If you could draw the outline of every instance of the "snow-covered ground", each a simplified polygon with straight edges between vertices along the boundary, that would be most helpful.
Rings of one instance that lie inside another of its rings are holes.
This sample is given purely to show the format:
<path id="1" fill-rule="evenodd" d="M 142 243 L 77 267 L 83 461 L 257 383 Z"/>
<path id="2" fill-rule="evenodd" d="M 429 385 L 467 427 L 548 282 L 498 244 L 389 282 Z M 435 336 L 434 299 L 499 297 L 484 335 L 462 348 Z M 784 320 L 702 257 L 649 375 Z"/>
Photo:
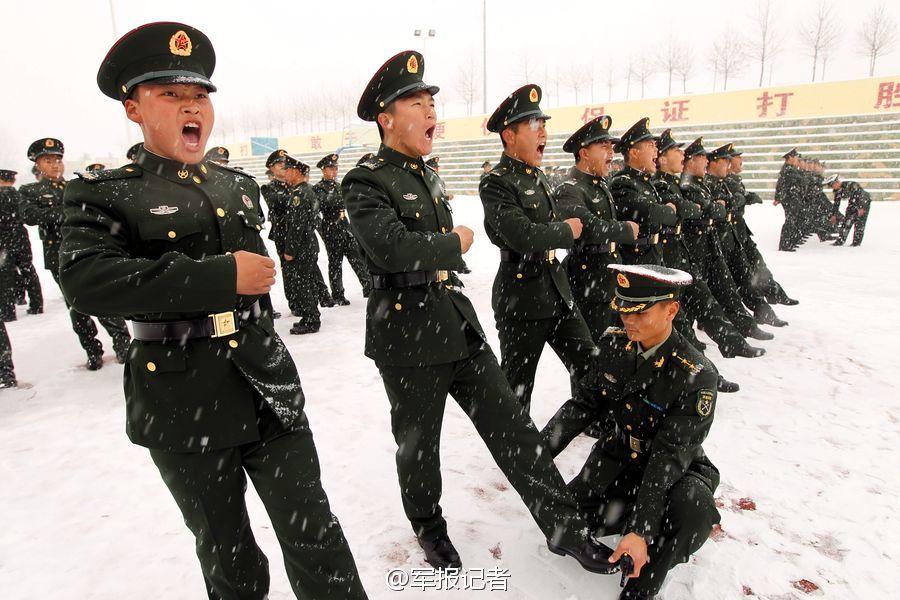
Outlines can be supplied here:
<path id="1" fill-rule="evenodd" d="M 896 597 L 900 548 L 897 502 L 900 497 L 900 408 L 895 380 L 900 336 L 897 232 L 900 227 L 900 204 L 875 203 L 863 246 L 838 248 L 812 240 L 793 255 L 774 251 L 783 211 L 768 204 L 750 208 L 748 218 L 775 276 L 801 305 L 775 309 L 791 326 L 775 330 L 764 358 L 724 360 L 712 344 L 707 352 L 727 377 L 742 384 L 741 393 L 719 396 L 715 423 L 704 447 L 721 472 L 722 531 L 690 561 L 672 571 L 661 596 L 666 600 L 718 600 L 748 596 L 771 599 L 804 598 L 802 579 L 819 587 L 810 594 L 838 599 Z M 84 370 L 85 357 L 70 327 L 60 292 L 46 272 L 41 271 L 47 313 L 8 323 L 18 378 L 34 387 L 0 393 L 0 597 L 4 599 L 186 600 L 204 597 L 193 541 L 145 449 L 131 445 L 125 435 L 120 365 L 114 363 L 106 334 L 107 365 L 97 373 Z M 362 354 L 365 306 L 348 266 L 344 269 L 352 306 L 323 310 L 323 331 L 313 336 L 291 336 L 289 315 L 276 323 L 299 366 L 322 465 L 324 486 L 347 535 L 371 599 L 392 598 L 384 577 L 393 567 L 409 571 L 426 566 L 401 508 L 394 465 L 388 403 L 376 369 Z M 403 597 L 421 598 L 498 596 L 511 599 L 558 600 L 615 599 L 619 577 L 585 573 L 573 560 L 552 556 L 522 503 L 508 486 L 461 409 L 449 402 L 443 432 L 444 508 L 453 538 L 468 569 L 508 569 L 508 592 L 406 590 Z M 474 272 L 463 280 L 497 351 L 489 294 L 499 255 L 483 233 L 480 201 L 472 196 L 455 198 L 456 221 L 476 229 L 476 242 L 466 259 Z M 533 401 L 534 422 L 542 426 L 567 396 L 568 380 L 553 352 L 545 352 Z M 257 539 L 272 561 L 272 600 L 292 599 L 275 538 L 261 504 L 251 488 L 247 495 Z M 580 439 L 557 461 L 566 479 L 573 476 L 589 449 L 589 439 Z M 277 308 L 289 314 L 281 289 L 274 293 Z M 37 267 L 41 255 L 34 236 Z"/>

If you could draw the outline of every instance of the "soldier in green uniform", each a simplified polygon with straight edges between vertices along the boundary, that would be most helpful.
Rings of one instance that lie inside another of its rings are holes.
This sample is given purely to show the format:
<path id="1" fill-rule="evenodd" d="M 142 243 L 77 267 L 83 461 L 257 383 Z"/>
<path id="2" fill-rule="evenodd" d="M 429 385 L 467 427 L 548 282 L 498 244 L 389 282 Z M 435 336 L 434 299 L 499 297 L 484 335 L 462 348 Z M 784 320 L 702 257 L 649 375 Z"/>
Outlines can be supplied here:
<path id="1" fill-rule="evenodd" d="M 727 358 L 738 356 L 751 358 L 761 356 L 765 353 L 764 349 L 751 346 L 744 340 L 745 336 L 763 340 L 773 339 L 775 335 L 761 330 L 753 319 L 747 318 L 746 334 L 737 329 L 728 319 L 706 283 L 700 276 L 702 270 L 696 267 L 686 240 L 694 231 L 688 232 L 688 224 L 694 224 L 703 218 L 700 205 L 685 198 L 682 194 L 680 184 L 684 161 L 684 152 L 671 135 L 671 130 L 667 129 L 660 135 L 658 143 L 658 169 L 653 180 L 661 199 L 677 206 L 678 224 L 674 227 L 663 227 L 660 247 L 662 251 L 663 265 L 675 269 L 686 271 L 694 276 L 694 284 L 685 290 L 683 306 L 685 318 L 680 321 L 676 315 L 675 325 L 679 332 L 698 349 L 703 350 L 694 342 L 692 329 L 694 320 L 717 343 L 723 356 Z"/>
<path id="2" fill-rule="evenodd" d="M 290 187 L 284 182 L 285 172 L 285 161 L 288 155 L 284 149 L 279 149 L 272 152 L 267 159 L 265 165 L 272 173 L 272 178 L 269 183 L 261 185 L 261 194 L 268 208 L 270 226 L 268 238 L 274 242 L 282 274 L 290 270 L 284 258 L 288 223 L 286 216 L 290 203 Z M 283 283 L 284 292 L 290 310 L 294 316 L 299 316 L 301 312 L 294 280 L 285 277 Z M 281 315 L 275 312 L 276 319 Z"/>
<path id="3" fill-rule="evenodd" d="M 437 175 L 424 164 L 423 157 L 431 152 L 436 120 L 433 96 L 439 89 L 423 82 L 424 62 L 420 53 L 406 50 L 389 59 L 376 73 L 363 92 L 356 112 L 361 119 L 376 122 L 383 141 L 376 156 L 351 171 L 343 178 L 342 191 L 350 216 L 350 226 L 363 249 L 374 286 L 367 305 L 365 354 L 377 364 L 391 405 L 392 430 L 398 447 L 396 457 L 403 507 L 429 563 L 436 568 L 461 567 L 460 557 L 449 537 L 441 507 L 440 434 L 447 394 L 452 395 L 471 419 L 495 460 L 526 504 L 554 552 L 573 556 L 589 571 L 612 572 L 607 559 L 610 550 L 588 539 L 583 522 L 524 407 L 517 402 L 489 346 L 474 310 L 453 270 L 462 266 L 462 256 L 474 241 L 471 228 L 454 226 L 447 198 L 443 195 Z"/>
<path id="4" fill-rule="evenodd" d="M 488 160 L 486 160 L 481 164 L 482 172 L 480 175 L 480 181 L 487 177 L 492 169 L 492 163 Z"/>
<path id="5" fill-rule="evenodd" d="M 781 231 L 778 250 L 794 252 L 800 243 L 801 235 L 798 221 L 802 200 L 801 196 L 802 188 L 802 174 L 799 168 L 800 153 L 794 148 L 783 155 L 784 163 L 779 173 L 774 196 L 774 203 L 782 206 L 785 214 L 785 220 Z"/>
<path id="6" fill-rule="evenodd" d="M 613 120 L 608 116 L 600 116 L 588 122 L 568 138 L 562 147 L 564 151 L 573 154 L 575 162 L 567 177 L 554 191 L 560 218 L 578 218 L 583 224 L 582 234 L 563 262 L 575 301 L 594 339 L 598 341 L 606 329 L 618 322 L 618 316 L 608 308 L 615 288 L 614 276 L 605 266 L 622 262 L 617 249 L 619 244 L 635 241 L 639 226 L 633 221 L 617 221 L 612 197 L 607 186 L 607 178 L 613 154 L 613 145 L 620 140 L 608 134 Z"/>
<path id="7" fill-rule="evenodd" d="M 484 209 L 485 229 L 489 238 L 500 250 L 500 265 L 493 284 L 492 305 L 499 334 L 502 369 L 521 403 L 529 410 L 537 366 L 545 344 L 549 344 L 574 378 L 581 378 L 586 372 L 590 356 L 595 350 L 590 331 L 575 303 L 566 273 L 556 255 L 557 248 L 571 248 L 582 233 L 582 221 L 576 217 L 562 218 L 546 177 L 541 169 L 546 141 L 546 122 L 550 117 L 540 109 L 541 88 L 530 84 L 518 89 L 506 98 L 488 119 L 487 130 L 500 134 L 503 150 L 502 156 L 487 178 L 481 181 L 479 191 Z"/>
<path id="8" fill-rule="evenodd" d="M 206 152 L 204 159 L 208 161 L 214 162 L 222 166 L 228 166 L 230 158 L 230 153 L 227 148 L 220 146 L 215 146 Z"/>
<path id="9" fill-rule="evenodd" d="M 106 168 L 104 164 L 100 163 L 93 163 L 86 166 L 84 170 L 87 172 L 95 172 L 103 170 Z"/>
<path id="10" fill-rule="evenodd" d="M 614 266 L 618 284 L 612 306 L 621 316 L 624 328 L 610 328 L 598 342 L 599 352 L 576 397 L 566 403 L 541 432 L 555 456 L 595 420 L 609 418 L 616 424 L 612 433 L 596 443 L 580 472 L 568 485 L 598 536 L 617 534 L 623 535 L 610 561 L 628 553 L 635 567 L 620 596 L 620 600 L 651 600 L 658 593 L 670 568 L 689 559 L 703 544 L 720 518 L 713 497 L 720 475 L 701 448 L 713 421 L 716 398 L 716 371 L 712 364 L 680 336 L 671 324 L 679 308 L 679 290 L 692 282 L 689 273 L 654 265 Z"/>
<path id="11" fill-rule="evenodd" d="M 112 47 L 96 77 L 102 93 L 123 103 L 127 118 L 141 126 L 145 142 L 133 165 L 83 176 L 67 188 L 61 275 L 63 290 L 76 309 L 133 319 L 135 340 L 125 372 L 127 432 L 133 443 L 146 447 L 193 533 L 209 599 L 265 599 L 269 589 L 268 560 L 255 542 L 244 501 L 247 475 L 253 481 L 281 544 L 289 581 L 297 598 L 366 598 L 350 550 L 321 486 L 316 451 L 303 407 L 304 397 L 295 366 L 286 347 L 274 331 L 269 291 L 274 282 L 274 262 L 266 256 L 256 209 L 260 189 L 248 175 L 204 161 L 204 147 L 215 120 L 209 95 L 215 56 L 210 40 L 200 31 L 181 23 L 150 23 L 128 33 Z"/>
<path id="12" fill-rule="evenodd" d="M 370 289 L 370 280 L 364 264 L 358 244 L 350 232 L 346 215 L 346 210 L 337 179 L 338 165 L 338 154 L 332 153 L 320 159 L 316 166 L 322 171 L 323 178 L 312 187 L 317 199 L 321 217 L 319 232 L 324 243 L 328 260 L 328 272 L 331 289 L 331 297 L 337 305 L 343 306 L 351 304 L 346 297 L 343 281 L 343 262 L 345 257 L 357 277 L 362 288 L 364 297 L 368 297 Z"/>
<path id="13" fill-rule="evenodd" d="M 751 269 L 752 279 L 757 287 L 762 290 L 768 302 L 789 305 L 796 305 L 800 302 L 788 296 L 781 285 L 774 278 L 753 238 L 753 234 L 746 222 L 744 215 L 746 206 L 762 203 L 762 199 L 754 192 L 747 191 L 742 179 L 743 165 L 742 152 L 734 149 L 732 144 L 730 159 L 729 173 L 724 181 L 734 197 L 744 200 L 738 203 L 741 206 L 732 213 L 732 225 L 742 248 L 747 262 Z"/>
<path id="14" fill-rule="evenodd" d="M 660 232 L 664 226 L 673 227 L 677 225 L 676 206 L 671 203 L 663 204 L 651 180 L 656 168 L 657 149 L 656 140 L 649 129 L 649 118 L 643 118 L 626 131 L 613 149 L 623 155 L 624 167 L 613 176 L 609 187 L 614 199 L 618 220 L 633 220 L 639 224 L 638 237 L 631 243 L 622 245 L 621 252 L 625 264 L 662 264 L 662 256 L 658 246 Z"/>
<path id="15" fill-rule="evenodd" d="M 283 162 L 283 179 L 288 191 L 286 210 L 282 216 L 283 222 L 283 272 L 285 290 L 290 289 L 293 300 L 292 313 L 300 319 L 290 329 L 291 334 L 299 335 L 318 332 L 320 328 L 320 313 L 318 307 L 318 285 L 315 274 L 319 272 L 317 264 L 319 250 L 318 241 L 315 235 L 316 207 L 311 187 L 305 184 L 304 172 L 308 174 L 309 166 L 289 156 L 285 156 Z"/>
<path id="16" fill-rule="evenodd" d="M 9 297 L 3 301 L 4 305 L 9 304 L 24 304 L 26 293 L 28 297 L 28 314 L 41 314 L 43 310 L 43 301 L 42 290 L 38 275 L 34 267 L 30 239 L 21 217 L 20 198 L 15 187 L 16 171 L 0 170 L 0 212 L 4 229 L 4 236 L 11 277 L 9 284 Z M 4 315 L 10 312 L 5 308 Z"/>
<path id="17" fill-rule="evenodd" d="M 708 155 L 707 173 L 704 182 L 709 189 L 713 199 L 725 201 L 726 219 L 716 223 L 723 255 L 745 305 L 753 312 L 755 320 L 759 323 L 782 327 L 788 324 L 777 316 L 754 281 L 754 272 L 748 261 L 732 223 L 734 212 L 742 209 L 745 201 L 743 197 L 732 194 L 725 181 L 730 167 L 730 157 L 734 145 L 729 143 L 717 148 Z"/>
<path id="18" fill-rule="evenodd" d="M 63 177 L 64 171 L 63 155 L 64 149 L 63 143 L 54 138 L 43 138 L 32 143 L 28 150 L 28 158 L 33 161 L 42 175 L 38 182 L 24 185 L 20 189 L 22 219 L 26 225 L 36 225 L 43 245 L 45 269 L 50 271 L 55 281 L 59 284 L 61 226 L 64 219 L 63 196 L 67 183 Z M 70 307 L 69 311 L 73 329 L 88 357 L 87 368 L 92 371 L 102 368 L 103 346 L 97 338 L 98 331 L 96 325 L 90 316 Z M 130 342 L 130 335 L 123 318 L 113 315 L 102 315 L 97 318 L 111 336 L 117 361 L 125 363 Z"/>
<path id="19" fill-rule="evenodd" d="M 313 216 L 315 224 L 315 229 L 319 229 L 321 222 L 321 216 L 317 197 L 310 183 L 310 167 L 305 163 L 299 162 L 300 167 L 300 172 L 302 179 L 299 185 L 303 193 L 310 198 L 313 206 Z M 315 282 L 319 300 L 319 305 L 323 307 L 334 307 L 337 305 L 330 293 L 327 285 L 317 262 L 311 272 L 311 275 Z M 319 249 L 318 241 L 316 238 L 316 253 Z"/>
<path id="20" fill-rule="evenodd" d="M 834 174 L 825 183 L 833 190 L 834 202 L 833 210 L 835 214 L 840 215 L 840 204 L 842 200 L 847 199 L 847 206 L 843 217 L 839 222 L 838 236 L 833 245 L 839 246 L 844 244 L 852 228 L 853 230 L 853 238 L 851 246 L 859 246 L 862 242 L 871 204 L 871 196 L 855 181 L 844 181 Z"/>

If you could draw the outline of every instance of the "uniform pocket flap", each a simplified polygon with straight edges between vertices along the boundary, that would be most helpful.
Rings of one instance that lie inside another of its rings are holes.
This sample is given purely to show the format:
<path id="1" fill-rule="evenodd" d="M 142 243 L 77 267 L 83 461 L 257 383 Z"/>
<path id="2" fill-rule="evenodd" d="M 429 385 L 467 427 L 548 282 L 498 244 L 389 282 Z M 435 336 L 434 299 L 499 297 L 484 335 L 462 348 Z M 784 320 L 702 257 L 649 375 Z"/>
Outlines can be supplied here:
<path id="1" fill-rule="evenodd" d="M 138 228 L 141 238 L 147 240 L 163 240 L 176 241 L 190 235 L 196 234 L 200 232 L 200 224 L 191 220 L 180 220 L 176 221 L 164 219 L 147 219 L 138 223 Z"/>

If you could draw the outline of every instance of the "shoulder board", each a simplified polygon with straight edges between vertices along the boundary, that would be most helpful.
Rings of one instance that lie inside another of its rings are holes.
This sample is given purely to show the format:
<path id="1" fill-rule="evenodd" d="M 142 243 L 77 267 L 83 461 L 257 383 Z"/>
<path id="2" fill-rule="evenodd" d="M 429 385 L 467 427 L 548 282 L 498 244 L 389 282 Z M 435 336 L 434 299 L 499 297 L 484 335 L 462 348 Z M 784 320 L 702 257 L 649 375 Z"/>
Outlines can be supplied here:
<path id="1" fill-rule="evenodd" d="M 504 166 L 497 166 L 492 169 L 489 173 L 489 175 L 500 176 L 501 176 L 505 175 L 508 169 Z"/>
<path id="2" fill-rule="evenodd" d="M 704 367 L 702 363 L 691 357 L 686 357 L 678 351 L 674 351 L 672 356 L 674 360 L 673 362 L 692 375 L 696 375 L 703 371 Z"/>
<path id="3" fill-rule="evenodd" d="M 608 327 L 602 335 L 605 336 L 622 336 L 626 335 L 626 331 L 624 328 L 616 327 Z"/>
<path id="4" fill-rule="evenodd" d="M 89 172 L 76 172 L 76 175 L 83 181 L 90 183 L 96 183 L 106 181 L 138 177 L 142 176 L 142 168 L 136 165 L 132 164 L 126 166 L 114 169 L 107 169 L 99 171 Z"/>
<path id="5" fill-rule="evenodd" d="M 383 159 L 379 159 L 377 156 L 372 157 L 358 166 L 367 168 L 371 170 L 375 170 L 382 167 L 387 163 Z"/>
<path id="6" fill-rule="evenodd" d="M 253 175 L 246 171 L 241 170 L 236 168 L 225 165 L 221 165 L 208 160 L 205 164 L 215 169 L 219 169 L 231 172 L 252 179 L 256 179 Z"/>
<path id="7" fill-rule="evenodd" d="M 577 183 L 576 180 L 572 179 L 566 179 L 568 180 L 561 181 L 558 185 L 558 187 L 565 186 L 570 186 L 577 187 Z"/>

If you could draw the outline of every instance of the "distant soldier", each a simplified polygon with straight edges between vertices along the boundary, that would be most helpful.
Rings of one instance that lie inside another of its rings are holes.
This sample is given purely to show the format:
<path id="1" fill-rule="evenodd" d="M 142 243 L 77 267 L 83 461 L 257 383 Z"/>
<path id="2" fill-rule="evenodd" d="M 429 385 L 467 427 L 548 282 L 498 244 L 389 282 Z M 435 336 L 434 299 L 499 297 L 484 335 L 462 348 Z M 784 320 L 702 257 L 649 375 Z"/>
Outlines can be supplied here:
<path id="1" fill-rule="evenodd" d="M 63 177 L 65 169 L 63 161 L 64 148 L 62 142 L 54 138 L 45 138 L 33 142 L 28 150 L 28 158 L 33 161 L 41 174 L 40 182 L 24 185 L 20 189 L 23 223 L 37 226 L 43 244 L 45 269 L 50 271 L 55 281 L 59 283 L 61 228 L 64 219 L 63 206 L 63 196 L 67 183 Z M 73 329 L 88 357 L 87 368 L 92 371 L 102 368 L 103 346 L 97 338 L 97 327 L 91 317 L 70 308 L 69 311 Z M 103 316 L 97 318 L 111 336 L 117 362 L 125 363 L 131 338 L 124 321 L 121 317 Z"/>
<path id="2" fill-rule="evenodd" d="M 222 166 L 226 166 L 229 164 L 230 156 L 228 149 L 222 146 L 215 146 L 207 151 L 203 160 L 214 162 Z"/>
<path id="3" fill-rule="evenodd" d="M 492 165 L 490 161 L 486 160 L 481 164 L 482 172 L 480 175 L 480 181 L 484 179 L 490 172 L 492 168 Z"/>
<path id="4" fill-rule="evenodd" d="M 42 290 L 38 275 L 33 264 L 33 256 L 29 236 L 21 217 L 21 200 L 14 186 L 17 172 L 8 170 L 0 170 L 0 209 L 2 216 L 4 231 L 3 235 L 7 244 L 7 258 L 12 279 L 8 281 L 10 295 L 6 302 L 13 304 L 25 304 L 26 293 L 28 298 L 27 314 L 41 314 L 43 310 L 43 301 Z M 4 307 L 1 313 L 5 316 L 9 316 L 10 310 Z"/>
<path id="5" fill-rule="evenodd" d="M 492 304 L 499 335 L 502 367 L 512 388 L 524 406 L 529 410 L 538 362 L 545 346 L 549 344 L 574 378 L 583 376 L 595 347 L 590 332 L 574 300 L 567 275 L 556 255 L 556 248 L 571 248 L 582 233 L 583 223 L 576 217 L 562 218 L 549 183 L 541 168 L 547 138 L 546 120 L 550 118 L 539 106 L 541 91 L 538 86 L 529 84 L 515 91 L 506 98 L 488 119 L 487 130 L 500 134 L 504 154 L 488 176 L 481 182 L 479 191 L 484 209 L 485 229 L 490 241 L 500 249 L 500 263 L 493 285 Z"/>
<path id="6" fill-rule="evenodd" d="M 778 250 L 783 251 L 793 252 L 801 242 L 800 216 L 802 207 L 803 176 L 799 168 L 801 156 L 795 147 L 783 155 L 784 163 L 781 169 L 776 185 L 774 203 L 783 207 L 785 218 L 781 231 Z"/>
<path id="7" fill-rule="evenodd" d="M 338 154 L 332 152 L 318 161 L 317 166 L 322 172 L 323 178 L 311 187 L 317 199 L 321 217 L 319 232 L 325 245 L 328 261 L 328 272 L 332 298 L 336 304 L 342 306 L 351 304 L 346 297 L 343 281 L 343 262 L 346 258 L 361 285 L 364 297 L 368 297 L 371 284 L 358 244 L 349 229 L 344 202 L 337 178 L 338 166 Z"/>
<path id="8" fill-rule="evenodd" d="M 103 170 L 106 168 L 104 164 L 100 163 L 91 163 L 84 168 L 85 172 L 98 172 Z"/>
<path id="9" fill-rule="evenodd" d="M 871 203 L 871 196 L 857 182 L 841 180 L 837 175 L 833 175 L 826 181 L 833 191 L 834 199 L 834 214 L 840 214 L 840 203 L 846 198 L 847 206 L 843 217 L 839 223 L 838 236 L 833 245 L 843 245 L 852 228 L 854 231 L 851 246 L 858 246 L 862 243 Z"/>

